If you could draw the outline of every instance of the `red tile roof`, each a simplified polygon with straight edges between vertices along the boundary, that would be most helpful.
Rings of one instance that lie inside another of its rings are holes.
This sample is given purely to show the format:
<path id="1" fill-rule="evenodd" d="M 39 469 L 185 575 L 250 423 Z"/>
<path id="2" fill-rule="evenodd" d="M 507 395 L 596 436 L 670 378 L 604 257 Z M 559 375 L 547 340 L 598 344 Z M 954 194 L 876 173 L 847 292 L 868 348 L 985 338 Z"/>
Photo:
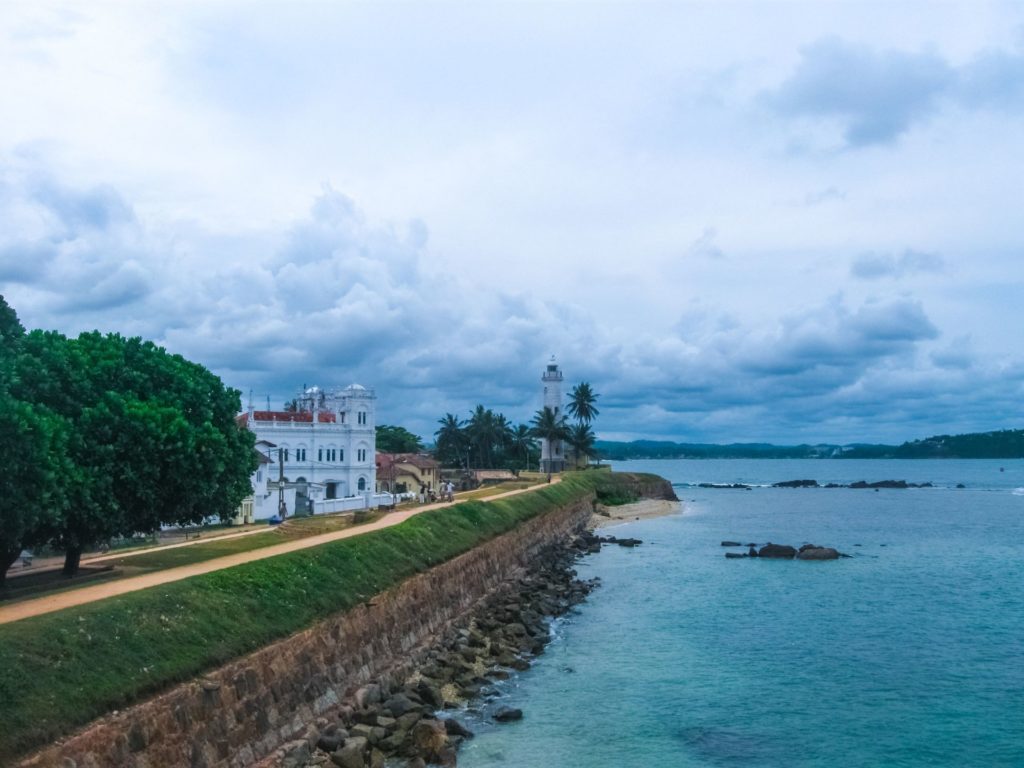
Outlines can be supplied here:
<path id="1" fill-rule="evenodd" d="M 277 411 L 254 411 L 253 417 L 255 421 L 271 422 L 280 421 L 298 423 L 312 423 L 313 418 L 313 414 L 309 412 Z M 336 423 L 336 415 L 332 412 L 318 412 L 318 423 Z"/>

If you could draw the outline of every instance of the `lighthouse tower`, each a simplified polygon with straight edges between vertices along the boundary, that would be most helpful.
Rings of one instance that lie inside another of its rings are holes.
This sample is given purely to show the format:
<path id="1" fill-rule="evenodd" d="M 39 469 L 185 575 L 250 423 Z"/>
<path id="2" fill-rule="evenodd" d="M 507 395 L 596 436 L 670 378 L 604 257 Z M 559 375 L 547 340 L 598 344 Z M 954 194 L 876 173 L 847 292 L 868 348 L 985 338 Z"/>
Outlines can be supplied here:
<path id="1" fill-rule="evenodd" d="M 562 384 L 563 376 L 553 354 L 542 376 L 543 388 L 543 406 L 549 409 L 559 417 L 562 413 Z M 565 469 L 564 447 L 561 440 L 550 441 L 542 437 L 541 444 L 541 458 L 540 467 L 542 472 L 560 472 Z"/>

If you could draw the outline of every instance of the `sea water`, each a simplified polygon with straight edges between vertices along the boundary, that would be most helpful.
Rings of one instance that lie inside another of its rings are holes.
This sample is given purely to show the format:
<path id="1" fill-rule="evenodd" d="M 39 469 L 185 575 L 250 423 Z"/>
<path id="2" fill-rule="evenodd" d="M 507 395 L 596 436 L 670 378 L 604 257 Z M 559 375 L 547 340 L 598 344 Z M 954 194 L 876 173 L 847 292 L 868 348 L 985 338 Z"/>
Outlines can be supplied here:
<path id="1" fill-rule="evenodd" d="M 636 550 L 610 546 L 578 563 L 580 578 L 600 577 L 602 584 L 576 611 L 555 623 L 555 639 L 531 669 L 501 684 L 500 699 L 462 714 L 478 734 L 460 750 L 462 768 L 573 766 L 592 768 L 711 766 L 1024 766 L 1024 461 L 668 460 L 616 463 L 616 470 L 654 472 L 672 481 L 683 504 L 682 514 L 618 526 L 611 532 L 644 540 Z M 831 546 L 854 557 L 828 562 L 725 559 L 721 540 Z M 901 479 L 936 487 L 904 490 L 776 489 L 771 483 L 795 478 L 840 483 Z M 496 726 L 486 718 L 489 706 L 521 707 L 523 721 Z M 699 489 L 701 483 L 748 483 L 752 490 Z"/>

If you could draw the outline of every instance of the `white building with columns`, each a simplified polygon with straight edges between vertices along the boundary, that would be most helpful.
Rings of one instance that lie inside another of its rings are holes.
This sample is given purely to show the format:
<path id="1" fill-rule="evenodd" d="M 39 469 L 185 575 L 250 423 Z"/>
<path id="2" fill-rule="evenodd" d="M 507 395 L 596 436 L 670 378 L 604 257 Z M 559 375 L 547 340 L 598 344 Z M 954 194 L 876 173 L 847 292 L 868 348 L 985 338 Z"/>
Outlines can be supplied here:
<path id="1" fill-rule="evenodd" d="M 315 386 L 302 391 L 295 401 L 296 410 L 266 411 L 255 410 L 250 402 L 248 411 L 239 416 L 239 423 L 253 431 L 258 441 L 264 441 L 270 447 L 261 446 L 273 463 L 262 467 L 272 484 L 283 476 L 285 487 L 294 492 L 294 503 L 287 508 L 288 515 L 310 511 L 335 511 L 343 506 L 327 502 L 361 497 L 367 506 L 378 506 L 379 500 L 375 498 L 376 478 L 375 449 L 375 393 L 356 383 L 342 389 L 327 391 Z M 270 492 L 275 499 L 274 508 L 276 513 L 276 493 Z"/>
<path id="2" fill-rule="evenodd" d="M 558 416 L 563 415 L 562 402 L 562 387 L 563 375 L 560 370 L 554 355 L 552 355 L 542 376 L 543 390 L 543 406 L 549 409 Z M 541 456 L 540 467 L 542 472 L 562 472 L 565 468 L 564 442 L 560 440 L 552 441 L 541 439 Z"/>

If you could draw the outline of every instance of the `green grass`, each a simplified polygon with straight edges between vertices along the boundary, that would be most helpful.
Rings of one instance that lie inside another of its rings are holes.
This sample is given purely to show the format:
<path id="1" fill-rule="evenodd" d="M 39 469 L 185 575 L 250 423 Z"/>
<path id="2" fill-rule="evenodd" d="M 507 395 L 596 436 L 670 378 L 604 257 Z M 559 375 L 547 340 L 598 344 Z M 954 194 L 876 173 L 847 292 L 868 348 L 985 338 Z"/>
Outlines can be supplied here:
<path id="1" fill-rule="evenodd" d="M 161 570 L 205 561 L 242 552 L 250 551 L 283 543 L 287 541 L 274 528 L 257 534 L 222 540 L 214 539 L 198 544 L 160 549 L 106 561 L 116 566 L 148 571 Z M 129 575 L 136 575 L 138 571 L 134 571 Z"/>
<path id="2" fill-rule="evenodd" d="M 111 710 L 121 708 L 348 609 L 415 574 L 454 557 L 534 517 L 595 491 L 608 493 L 616 484 L 607 473 L 572 473 L 561 482 L 524 494 L 491 502 L 467 501 L 417 517 L 391 528 L 22 621 L 0 627 L 0 764 L 51 741 Z"/>

